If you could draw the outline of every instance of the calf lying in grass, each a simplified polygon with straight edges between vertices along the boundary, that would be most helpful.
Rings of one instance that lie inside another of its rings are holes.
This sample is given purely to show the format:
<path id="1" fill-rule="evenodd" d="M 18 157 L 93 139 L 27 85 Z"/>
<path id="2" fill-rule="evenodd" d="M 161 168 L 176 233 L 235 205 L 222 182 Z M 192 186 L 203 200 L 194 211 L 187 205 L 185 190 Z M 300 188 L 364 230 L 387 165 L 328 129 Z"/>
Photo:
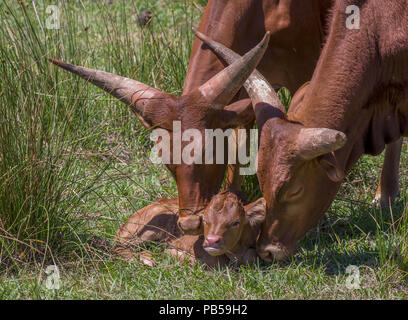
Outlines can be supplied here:
<path id="1" fill-rule="evenodd" d="M 231 261 L 238 264 L 253 263 L 256 258 L 255 246 L 260 227 L 264 217 L 265 208 L 263 198 L 244 207 L 242 199 L 238 194 L 232 191 L 225 191 L 213 197 L 203 214 L 204 228 L 204 236 L 188 235 L 183 235 L 176 225 L 177 219 L 178 199 L 161 199 L 139 210 L 123 225 L 119 228 L 115 240 L 118 244 L 115 249 L 116 253 L 128 260 L 138 258 L 142 262 L 150 266 L 154 265 L 154 261 L 148 252 L 134 253 L 135 248 L 148 241 L 166 242 L 171 246 L 165 251 L 183 262 L 186 258 L 192 264 L 199 260 L 209 266 L 222 266 Z"/>
<path id="2" fill-rule="evenodd" d="M 229 260 L 224 256 L 214 257 L 208 254 L 203 248 L 203 236 L 189 235 L 183 235 L 177 225 L 178 215 L 178 198 L 172 199 L 160 199 L 134 213 L 127 222 L 120 227 L 116 234 L 115 240 L 117 244 L 115 252 L 127 260 L 139 260 L 143 263 L 152 267 L 155 263 L 152 257 L 148 251 L 144 251 L 136 253 L 135 249 L 147 242 L 165 242 L 171 246 L 165 250 L 180 261 L 188 260 L 193 264 L 198 260 L 209 266 L 225 265 Z"/>

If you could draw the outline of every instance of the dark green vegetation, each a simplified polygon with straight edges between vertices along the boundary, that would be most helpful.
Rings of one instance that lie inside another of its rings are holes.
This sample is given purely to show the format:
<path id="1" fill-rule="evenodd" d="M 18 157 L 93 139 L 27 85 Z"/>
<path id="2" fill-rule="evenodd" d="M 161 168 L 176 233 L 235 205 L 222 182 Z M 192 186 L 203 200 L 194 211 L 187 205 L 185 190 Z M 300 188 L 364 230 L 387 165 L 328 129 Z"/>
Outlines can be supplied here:
<path id="1" fill-rule="evenodd" d="M 95 87 L 51 65 L 46 59 L 51 57 L 137 79 L 170 93 L 181 94 L 193 37 L 190 26 L 199 24 L 203 1 L 186 0 L 168 1 L 160 0 L 60 1 L 60 30 L 47 30 L 46 25 L 50 15 L 45 8 L 54 1 L 35 1 L 37 16 L 32 1 L 0 0 L 0 299 L 24 298 L 105 298 L 119 299 L 204 298 L 212 299 L 231 298 L 407 298 L 408 248 L 407 184 L 408 160 L 407 143 L 404 147 L 401 169 L 401 197 L 391 211 L 376 210 L 371 204 L 382 158 L 364 157 L 349 175 L 336 200 L 319 225 L 300 243 L 298 251 L 291 262 L 269 265 L 262 263 L 250 267 L 208 271 L 201 265 L 190 267 L 162 254 L 164 246 L 156 245 L 149 247 L 158 261 L 157 267 L 151 268 L 118 260 L 107 248 L 118 226 L 135 211 L 159 197 L 176 197 L 176 186 L 164 167 L 153 165 L 147 160 L 151 144 L 148 131 L 141 127 L 136 118 L 124 105 Z M 61 273 L 61 288 L 55 291 L 45 288 L 46 266 L 57 264 Z M 360 289 L 351 290 L 346 287 L 346 268 L 350 265 L 360 266 Z M 136 22 L 136 14 L 147 8 L 153 12 L 152 24 L 142 29 Z M 260 195 L 255 176 L 245 181 L 245 189 L 251 201 Z M 285 93 L 283 101 L 290 101 Z"/>

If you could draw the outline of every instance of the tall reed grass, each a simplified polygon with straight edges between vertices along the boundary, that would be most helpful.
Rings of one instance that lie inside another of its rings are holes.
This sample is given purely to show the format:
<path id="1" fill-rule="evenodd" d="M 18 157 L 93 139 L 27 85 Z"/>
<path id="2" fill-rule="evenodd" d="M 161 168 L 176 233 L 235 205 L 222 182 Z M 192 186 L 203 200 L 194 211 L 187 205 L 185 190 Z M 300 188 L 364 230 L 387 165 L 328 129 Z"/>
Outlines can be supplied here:
<path id="1" fill-rule="evenodd" d="M 99 162 L 91 171 L 92 161 L 84 161 L 82 154 L 99 154 L 101 146 L 108 149 L 105 139 L 111 135 L 120 136 L 130 144 L 135 144 L 147 150 L 150 144 L 147 131 L 142 128 L 124 105 L 82 81 L 50 65 L 48 58 L 53 58 L 134 78 L 174 94 L 181 94 L 192 39 L 191 25 L 200 12 L 191 1 L 183 0 L 172 6 L 172 16 L 167 15 L 166 1 L 76 1 L 19 1 L 1 0 L 0 5 L 0 174 L 0 268 L 26 262 L 52 260 L 70 253 L 78 245 L 89 227 L 89 219 L 84 219 L 82 210 L 91 193 L 95 190 L 110 162 Z M 136 14 L 149 7 L 156 13 L 151 24 L 143 29 L 136 22 Z M 49 29 L 51 13 L 46 9 L 50 5 L 58 5 L 59 29 Z"/>

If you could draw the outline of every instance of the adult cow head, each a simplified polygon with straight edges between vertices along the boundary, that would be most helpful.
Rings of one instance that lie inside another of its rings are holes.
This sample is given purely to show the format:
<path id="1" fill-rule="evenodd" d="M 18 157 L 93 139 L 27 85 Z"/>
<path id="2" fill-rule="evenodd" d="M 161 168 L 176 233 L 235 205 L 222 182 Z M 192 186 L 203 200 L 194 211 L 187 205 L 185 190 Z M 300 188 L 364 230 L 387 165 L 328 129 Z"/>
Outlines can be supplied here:
<path id="1" fill-rule="evenodd" d="M 294 252 L 296 244 L 317 221 L 328 207 L 338 189 L 339 183 L 344 177 L 343 171 L 337 164 L 336 158 L 333 152 L 345 145 L 346 139 L 344 134 L 335 130 L 323 128 L 307 128 L 299 123 L 294 123 L 286 119 L 278 118 L 257 118 L 257 122 L 262 128 L 260 139 L 260 147 L 258 153 L 258 179 L 265 199 L 267 203 L 267 215 L 257 245 L 257 251 L 261 258 L 268 261 L 285 259 Z M 256 108 L 269 108 L 270 105 L 257 104 Z"/>
<path id="2" fill-rule="evenodd" d="M 257 251 L 261 258 L 268 261 L 285 259 L 293 253 L 297 243 L 318 220 L 323 212 L 327 209 L 338 189 L 339 183 L 344 177 L 344 169 L 340 168 L 333 152 L 344 146 L 346 139 L 345 134 L 339 131 L 325 128 L 308 128 L 300 123 L 289 121 L 273 87 L 265 79 L 258 79 L 255 84 L 248 93 L 253 103 L 257 124 L 260 130 L 257 173 L 260 185 L 266 204 L 266 215 L 257 244 Z M 239 56 L 231 50 L 213 42 L 201 33 L 196 32 L 197 36 L 201 39 L 221 58 L 229 63 L 234 63 Z M 308 88 L 307 83 L 295 94 L 291 107 L 292 111 L 296 109 L 296 105 L 301 103 L 304 95 Z"/>
<path id="3" fill-rule="evenodd" d="M 56 65 L 77 75 L 108 92 L 129 106 L 146 128 L 161 128 L 170 132 L 170 150 L 173 151 L 174 138 L 172 133 L 174 121 L 181 121 L 181 136 L 187 129 L 198 129 L 204 138 L 204 129 L 223 129 L 235 127 L 253 120 L 253 113 L 250 99 L 245 99 L 228 105 L 233 98 L 256 67 L 266 50 L 270 36 L 269 31 L 258 45 L 241 58 L 220 72 L 198 88 L 183 96 L 179 97 L 163 92 L 135 80 L 105 72 L 72 65 L 52 59 L 49 60 Z M 174 163 L 172 152 L 170 158 L 170 164 L 166 164 L 176 181 L 178 190 L 179 202 L 179 226 L 185 233 L 196 234 L 202 232 L 200 215 L 197 214 L 220 189 L 224 176 L 226 164 L 196 164 Z M 181 149 L 186 145 L 191 141 L 181 141 Z"/>

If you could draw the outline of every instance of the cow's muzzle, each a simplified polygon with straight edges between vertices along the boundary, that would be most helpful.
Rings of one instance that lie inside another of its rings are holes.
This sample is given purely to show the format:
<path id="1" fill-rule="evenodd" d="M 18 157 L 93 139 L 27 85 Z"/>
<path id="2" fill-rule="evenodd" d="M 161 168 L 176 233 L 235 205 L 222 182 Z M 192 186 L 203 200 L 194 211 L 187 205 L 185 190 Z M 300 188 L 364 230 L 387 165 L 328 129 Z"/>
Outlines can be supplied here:
<path id="1" fill-rule="evenodd" d="M 292 255 L 290 250 L 284 246 L 280 244 L 269 244 L 271 245 L 263 246 L 258 246 L 257 249 L 257 253 L 261 259 L 262 259 L 268 262 L 273 262 L 285 260 L 289 258 Z"/>

